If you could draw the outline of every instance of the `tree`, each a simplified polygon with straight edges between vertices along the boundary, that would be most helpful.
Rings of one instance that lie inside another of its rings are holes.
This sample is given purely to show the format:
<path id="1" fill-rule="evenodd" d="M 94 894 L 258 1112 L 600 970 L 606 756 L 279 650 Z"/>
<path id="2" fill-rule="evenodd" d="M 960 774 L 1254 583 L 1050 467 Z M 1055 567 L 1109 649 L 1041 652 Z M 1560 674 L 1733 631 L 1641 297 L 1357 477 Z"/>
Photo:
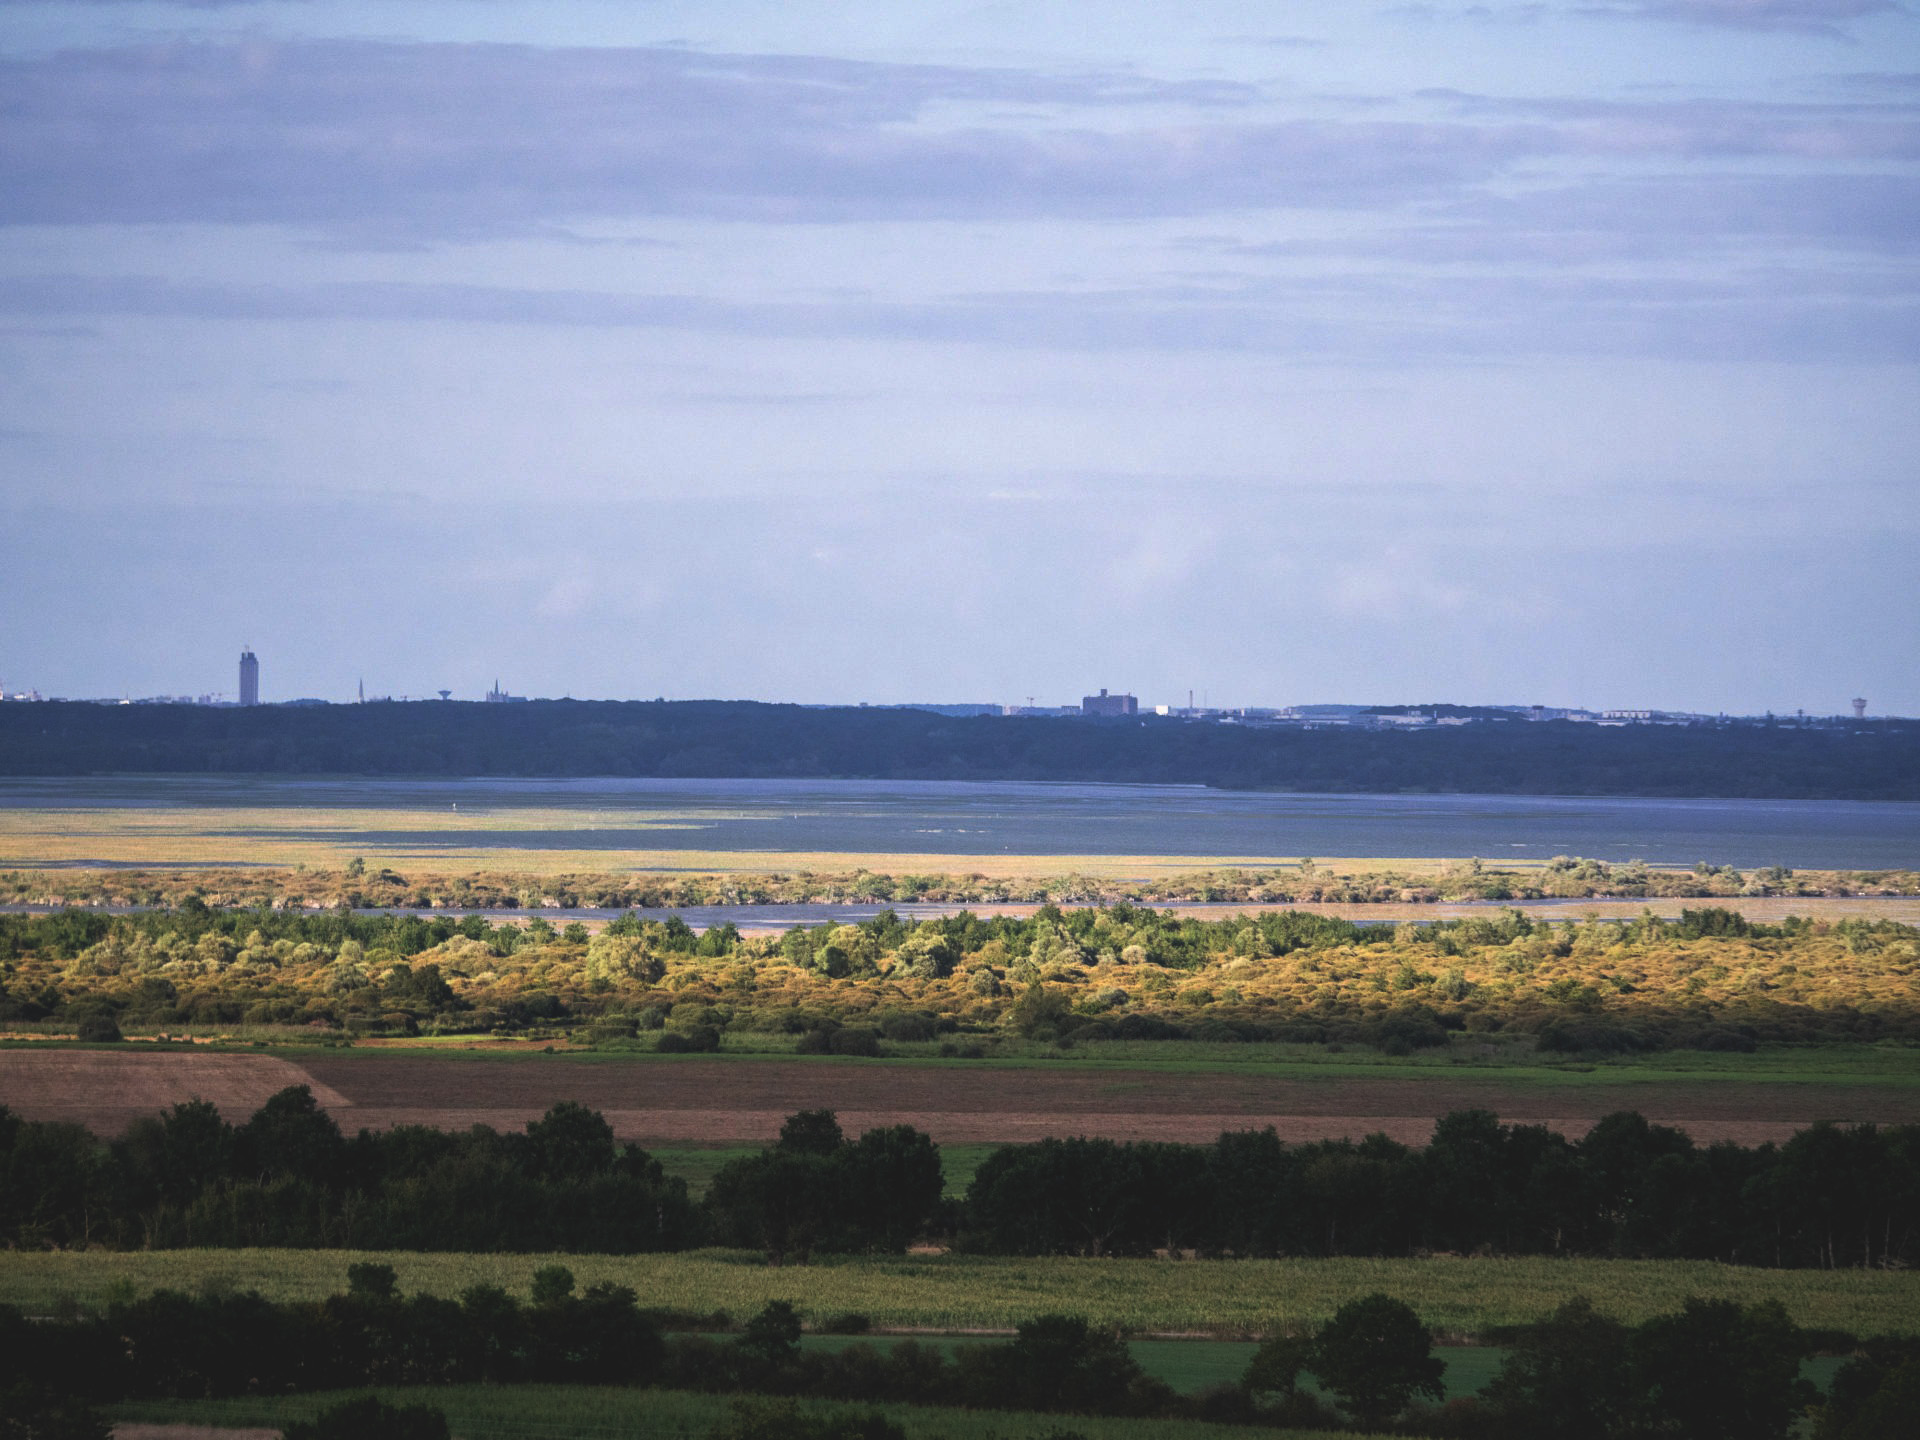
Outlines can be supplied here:
<path id="1" fill-rule="evenodd" d="M 1130 1393 L 1140 1388 L 1145 1379 L 1123 1340 L 1114 1332 L 1092 1328 L 1083 1317 L 1057 1314 L 1038 1317 L 1018 1325 L 1016 1340 L 1006 1346 L 982 1347 L 987 1383 L 996 1407 L 1111 1413 L 1129 1408 Z"/>
<path id="2" fill-rule="evenodd" d="M 575 1277 L 569 1269 L 556 1263 L 538 1268 L 532 1277 L 529 1297 L 534 1305 L 544 1307 L 557 1305 L 570 1298 L 575 1287 Z"/>
<path id="3" fill-rule="evenodd" d="M 1549 1440 L 1605 1440 L 1619 1433 L 1631 1418 L 1635 1396 L 1630 1360 L 1630 1329 L 1625 1325 L 1594 1310 L 1588 1298 L 1576 1295 L 1514 1339 L 1505 1363 L 1482 1397 L 1501 1434 Z"/>
<path id="4" fill-rule="evenodd" d="M 938 1148 L 928 1136 L 908 1125 L 871 1129 L 856 1142 L 842 1146 L 832 1155 L 840 1198 L 838 1207 L 852 1248 L 902 1252 L 925 1231 L 939 1205 L 944 1190 L 944 1176 Z"/>
<path id="5" fill-rule="evenodd" d="M 335 1122 L 320 1108 L 308 1085 L 291 1086 L 271 1096 L 238 1133 L 239 1149 L 263 1181 L 285 1176 L 324 1185 L 338 1181 L 345 1143 Z"/>
<path id="6" fill-rule="evenodd" d="M 391 1304 L 399 1299 L 396 1273 L 392 1266 L 375 1262 L 361 1262 L 348 1266 L 348 1297 L 370 1304 Z"/>
<path id="7" fill-rule="evenodd" d="M 572 1101 L 561 1101 L 552 1106 L 541 1119 L 527 1123 L 526 1131 L 532 1162 L 530 1168 L 538 1178 L 549 1181 L 576 1181 L 610 1173 L 615 1161 L 614 1133 L 610 1125 L 600 1113 Z"/>
<path id="8" fill-rule="evenodd" d="M 797 1112 L 784 1121 L 776 1147 L 791 1154 L 831 1155 L 844 1144 L 844 1136 L 834 1111 L 823 1109 Z"/>
<path id="9" fill-rule="evenodd" d="M 1655 1317 L 1638 1327 L 1633 1344 L 1635 1365 L 1655 1433 L 1683 1436 L 1688 1440 L 1786 1440 L 1800 1411 L 1815 1399 L 1815 1391 L 1799 1378 L 1799 1363 L 1808 1349 L 1805 1338 L 1776 1300 L 1745 1308 L 1732 1301 L 1688 1297 L 1679 1314 Z"/>
<path id="10" fill-rule="evenodd" d="M 1868 1355 L 1849 1361 L 1836 1376 L 1817 1429 L 1817 1440 L 1906 1440 L 1911 1434 L 1915 1416 L 1920 1414 L 1920 1345 L 1905 1359 Z"/>
<path id="11" fill-rule="evenodd" d="M 1242 1387 L 1252 1393 L 1290 1396 L 1296 1391 L 1301 1373 L 1309 1367 L 1313 1359 L 1313 1346 L 1311 1338 L 1278 1332 L 1264 1339 L 1243 1375 Z"/>
<path id="12" fill-rule="evenodd" d="M 1378 1426 L 1406 1407 L 1416 1394 L 1437 1400 L 1444 1398 L 1444 1363 L 1432 1355 L 1432 1335 L 1409 1306 L 1380 1292 L 1343 1305 L 1314 1337 L 1310 1370 L 1362 1426 Z"/>
<path id="13" fill-rule="evenodd" d="M 770 1301 L 748 1321 L 736 1345 L 769 1367 L 778 1367 L 792 1362 L 799 1357 L 802 1327 L 798 1312 L 791 1302 L 777 1299 Z"/>

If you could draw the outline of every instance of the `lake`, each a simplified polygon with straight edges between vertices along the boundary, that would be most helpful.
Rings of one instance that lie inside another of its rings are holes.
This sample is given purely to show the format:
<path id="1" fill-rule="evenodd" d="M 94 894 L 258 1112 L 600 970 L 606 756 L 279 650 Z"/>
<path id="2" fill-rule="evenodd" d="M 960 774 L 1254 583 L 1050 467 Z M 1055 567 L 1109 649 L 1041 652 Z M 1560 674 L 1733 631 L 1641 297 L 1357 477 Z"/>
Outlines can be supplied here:
<path id="1" fill-rule="evenodd" d="M 515 779 L 435 780 L 137 776 L 0 780 L 0 810 L 72 811 L 93 828 L 117 811 L 193 810 L 196 832 L 234 840 L 315 838 L 399 855 L 454 845 L 483 850 L 795 852 L 921 855 L 1428 858 L 1543 859 L 1562 854 L 1683 866 L 1700 860 L 1749 867 L 1885 869 L 1920 866 L 1920 803 L 1438 795 L 1333 795 L 1226 792 L 1178 786 L 793 780 Z M 302 811 L 330 812 L 325 828 L 301 829 Z M 363 812 L 366 826 L 341 830 L 340 812 Z"/>

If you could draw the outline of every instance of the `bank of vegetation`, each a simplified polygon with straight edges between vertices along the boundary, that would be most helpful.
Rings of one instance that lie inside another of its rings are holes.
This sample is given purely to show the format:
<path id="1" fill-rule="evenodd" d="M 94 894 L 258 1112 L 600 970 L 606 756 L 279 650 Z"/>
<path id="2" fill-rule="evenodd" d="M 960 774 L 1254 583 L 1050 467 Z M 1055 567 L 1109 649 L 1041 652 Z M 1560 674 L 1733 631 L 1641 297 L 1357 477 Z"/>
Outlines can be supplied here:
<path id="1" fill-rule="evenodd" d="M 825 1254 L 901 1254 L 918 1241 L 985 1255 L 1313 1257 L 1461 1254 L 1635 1257 L 1826 1269 L 1907 1267 L 1920 1259 L 1920 1126 L 1810 1127 L 1779 1146 L 1696 1145 L 1682 1132 L 1621 1111 L 1575 1142 L 1543 1126 L 1507 1125 L 1478 1109 L 1445 1116 L 1424 1148 L 1370 1138 L 1285 1144 L 1270 1129 L 1224 1133 L 1211 1145 L 1073 1138 L 999 1147 L 984 1160 L 961 1200 L 946 1200 L 937 1145 L 907 1125 L 845 1137 L 830 1111 L 791 1116 L 774 1145 L 724 1164 L 699 1204 L 641 1148 L 617 1145 L 603 1116 L 565 1101 L 518 1134 L 408 1126 L 346 1138 L 304 1085 L 281 1092 L 238 1128 L 205 1102 L 184 1103 L 105 1144 L 79 1125 L 23 1121 L 0 1109 L 0 1245 L 19 1248 L 261 1247 L 630 1253 L 719 1245 L 749 1248 L 777 1267 Z"/>
<path id="2" fill-rule="evenodd" d="M 880 708 L 825 709 L 746 702 L 534 702 L 512 705 L 433 703 L 240 708 L 62 703 L 0 707 L 0 766 L 9 774 L 242 773 L 479 776 L 616 776 L 1019 780 L 1185 784 L 1322 793 L 1388 792 L 1920 800 L 1920 723 L 1892 720 L 1853 724 L 1761 723 L 1605 726 L 1495 719 L 1408 734 L 1390 731 L 1270 729 L 1150 716 L 1120 720 L 972 717 Z"/>
<path id="3" fill-rule="evenodd" d="M 1920 895 L 1920 870 L 1795 870 L 1777 865 L 1747 869 L 1702 862 L 1686 869 L 1562 856 L 1537 866 L 1505 867 L 1471 858 L 1425 869 L 1321 865 L 1310 859 L 1275 867 L 1211 869 L 1146 880 L 1069 873 L 1010 876 L 946 873 L 877 873 L 869 870 L 685 875 L 594 872 L 550 874 L 485 870 L 405 873 L 356 860 L 338 869 L 284 866 L 19 870 L 0 872 L 0 903 L 43 906 L 171 907 L 193 898 L 216 908 L 410 908 L 465 912 L 551 909 L 658 910 L 698 906 L 913 903 L 1110 905 L 1257 904 L 1407 904 L 1565 900 L 1704 900 Z"/>
<path id="4" fill-rule="evenodd" d="M 1011 1339 L 948 1348 L 911 1341 L 827 1350 L 802 1347 L 802 1315 L 791 1302 L 773 1301 L 728 1336 L 674 1331 L 630 1289 L 601 1283 L 579 1294 L 565 1267 L 543 1267 L 525 1300 L 484 1284 L 453 1298 L 400 1294 L 391 1268 L 363 1263 L 350 1268 L 347 1290 L 318 1302 L 276 1304 L 256 1294 L 193 1296 L 166 1291 L 113 1303 L 99 1316 L 35 1322 L 0 1306 L 0 1394 L 29 1434 L 83 1435 L 95 1401 L 297 1396 L 352 1386 L 413 1386 L 429 1401 L 439 1386 L 656 1387 L 669 1407 L 676 1392 L 747 1396 L 713 1440 L 906 1440 L 908 1432 L 878 1407 L 956 1407 L 978 1412 L 1196 1420 L 1210 1426 L 1304 1426 L 1491 1440 L 1522 1436 L 1628 1440 L 1670 1435 L 1699 1440 L 1783 1440 L 1810 1416 L 1821 1440 L 1875 1440 L 1898 1435 L 1920 1368 L 1920 1343 L 1895 1336 L 1876 1340 L 1801 1330 L 1779 1306 L 1690 1298 L 1677 1309 L 1630 1326 L 1577 1298 L 1506 1334 L 1503 1367 L 1479 1395 L 1447 1400 L 1433 1333 L 1412 1308 L 1382 1293 L 1354 1297 L 1317 1328 L 1272 1327 L 1240 1379 L 1184 1396 L 1144 1371 L 1120 1335 L 1064 1313 L 1025 1320 Z M 431 1433 L 428 1414 L 396 1415 L 383 1403 L 358 1400 L 356 1437 Z M 1800 1376 L 1802 1361 L 1815 1351 L 1849 1355 L 1825 1397 Z M 822 1414 L 822 1401 L 877 1408 Z"/>
<path id="5" fill-rule="evenodd" d="M 1544 921 L 1507 907 L 1467 919 L 1368 924 L 1290 909 L 1201 921 L 1133 905 L 907 921 L 888 911 L 859 923 L 795 927 L 778 936 L 744 937 L 730 924 L 697 935 L 681 921 L 628 913 L 591 936 L 584 925 L 467 917 L 219 910 L 192 898 L 176 909 L 118 916 L 89 912 L 0 916 L 0 1021 L 96 1039 L 246 1025 L 304 1026 L 314 1038 L 368 1034 L 564 1035 L 613 1048 L 714 1051 L 733 1038 L 816 1053 L 874 1055 L 908 1046 L 960 1057 L 987 1055 L 1008 1038 L 1066 1046 L 1161 1039 L 1373 1045 L 1396 1055 L 1450 1044 L 1454 1037 L 1521 1037 L 1545 1052 L 1601 1054 L 1663 1049 L 1752 1050 L 1763 1042 L 1920 1040 L 1920 928 L 1890 921 L 1791 918 L 1767 925 L 1710 905 L 1667 919 Z"/>

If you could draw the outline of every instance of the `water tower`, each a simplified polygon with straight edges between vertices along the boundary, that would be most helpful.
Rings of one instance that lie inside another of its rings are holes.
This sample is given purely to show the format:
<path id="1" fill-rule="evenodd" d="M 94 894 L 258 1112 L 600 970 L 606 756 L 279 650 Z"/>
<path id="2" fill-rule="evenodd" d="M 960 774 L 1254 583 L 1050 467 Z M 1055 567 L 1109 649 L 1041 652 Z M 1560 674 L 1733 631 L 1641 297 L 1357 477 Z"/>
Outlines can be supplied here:
<path id="1" fill-rule="evenodd" d="M 1851 702 L 1855 720 L 1864 720 L 1867 702 L 1865 698 L 1856 697 Z"/>

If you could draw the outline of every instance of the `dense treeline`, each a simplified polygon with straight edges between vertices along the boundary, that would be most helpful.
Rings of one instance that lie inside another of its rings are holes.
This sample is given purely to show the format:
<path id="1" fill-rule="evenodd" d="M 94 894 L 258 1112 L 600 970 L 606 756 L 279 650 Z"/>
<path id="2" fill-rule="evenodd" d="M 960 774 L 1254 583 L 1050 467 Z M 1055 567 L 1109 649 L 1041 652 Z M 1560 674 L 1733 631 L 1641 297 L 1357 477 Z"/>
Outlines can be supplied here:
<path id="1" fill-rule="evenodd" d="M 1211 1146 L 1068 1139 L 999 1148 L 979 1167 L 967 1196 L 960 1243 L 989 1253 L 1141 1255 L 1162 1251 L 1259 1256 L 1407 1255 L 1434 1252 L 1693 1258 L 1772 1266 L 1818 1267 L 1910 1264 L 1920 1256 L 1920 1127 L 1810 1127 L 1780 1146 L 1696 1145 L 1684 1133 L 1625 1111 L 1605 1118 L 1577 1142 L 1541 1126 L 1503 1126 L 1486 1110 L 1444 1116 L 1426 1148 L 1406 1147 L 1384 1137 L 1287 1145 L 1270 1131 L 1225 1133 Z"/>
<path id="2" fill-rule="evenodd" d="M 1487 722 L 1418 733 L 1250 728 L 1149 717 L 1116 721 L 941 716 L 922 711 L 859 708 L 819 709 L 748 702 L 535 702 L 511 705 L 436 703 L 244 708 L 66 703 L 0 706 L 0 763 L 6 773 L 48 775 L 102 772 L 849 778 L 1170 783 L 1314 792 L 1435 792 L 1884 799 L 1920 799 L 1920 725 L 1893 720 L 1851 725 L 1599 726 L 1568 723 Z"/>
<path id="3" fill-rule="evenodd" d="M 963 1203 L 944 1203 L 938 1147 L 910 1126 L 877 1129 L 849 1142 L 829 1111 L 792 1116 L 775 1145 L 722 1167 L 700 1206 L 641 1149 L 617 1146 L 604 1118 L 569 1101 L 515 1135 L 409 1127 L 345 1138 L 304 1087 L 292 1087 L 236 1128 L 203 1102 L 180 1105 L 104 1146 L 78 1125 L 24 1122 L 0 1109 L 0 1245 L 32 1247 L 262 1246 L 628 1253 L 720 1244 L 759 1249 L 775 1264 L 821 1251 L 899 1253 L 919 1238 L 945 1239 L 974 1252 L 1017 1255 L 1404 1256 L 1438 1251 L 1702 1259 L 1785 1267 L 1903 1266 L 1920 1261 L 1920 1127 L 1811 1127 L 1779 1146 L 1696 1145 L 1683 1133 L 1622 1111 L 1574 1142 L 1542 1126 L 1505 1126 L 1485 1110 L 1444 1117 L 1427 1147 L 1411 1148 L 1381 1137 L 1287 1145 L 1270 1130 L 1223 1133 L 1211 1146 L 1063 1138 L 998 1148 L 980 1165 Z"/>
<path id="4" fill-rule="evenodd" d="M 412 1125 L 346 1138 L 304 1085 L 275 1094 L 245 1125 L 233 1127 L 206 1101 L 177 1105 L 162 1116 L 137 1120 L 122 1137 L 104 1146 L 80 1125 L 24 1122 L 0 1107 L 0 1245 L 31 1247 L 386 1247 L 438 1251 L 556 1250 L 619 1253 L 681 1249 L 698 1242 L 701 1227 L 683 1181 L 666 1175 L 642 1149 L 618 1146 L 604 1117 L 569 1102 L 560 1103 L 516 1136 L 478 1126 L 458 1134 Z"/>
<path id="5" fill-rule="evenodd" d="M 311 1026 L 328 1033 L 543 1034 L 616 1047 L 709 1050 L 729 1046 L 869 1055 L 931 1041 L 954 1054 L 985 1055 L 1006 1040 L 1076 1045 L 1160 1039 L 1377 1045 L 1395 1054 L 1503 1035 L 1562 1054 L 1669 1049 L 1752 1050 L 1763 1042 L 1920 1040 L 1920 1012 L 1911 978 L 1920 962 L 1920 928 L 1892 921 L 1789 919 L 1766 925 L 1711 905 L 1668 919 L 1547 921 L 1505 907 L 1468 918 L 1391 925 L 1283 909 L 1205 921 L 1134 905 L 905 921 L 893 913 L 748 938 L 727 924 L 697 934 L 680 920 L 629 912 L 594 935 L 574 923 L 293 910 L 216 910 L 193 898 L 177 909 L 113 917 L 92 912 L 0 916 L 0 1021 L 59 1026 L 90 1039 L 247 1025 Z"/>
<path id="6" fill-rule="evenodd" d="M 193 1297 L 166 1291 L 111 1306 L 103 1316 L 36 1323 L 0 1306 L 0 1394 L 29 1416 L 27 1433 L 81 1434 L 85 1414 L 72 1401 L 278 1395 L 358 1386 L 433 1386 L 459 1383 L 656 1386 L 712 1392 L 1071 1414 L 1178 1416 L 1238 1424 L 1392 1428 L 1460 1440 L 1784 1440 L 1810 1409 L 1821 1440 L 1885 1440 L 1905 1434 L 1903 1408 L 1920 1376 L 1920 1349 L 1911 1340 L 1885 1339 L 1862 1346 L 1853 1337 L 1798 1330 L 1777 1306 L 1689 1299 L 1679 1311 L 1628 1327 L 1576 1300 L 1505 1337 L 1511 1352 L 1493 1382 L 1478 1396 L 1441 1406 L 1443 1365 L 1433 1354 L 1434 1335 L 1406 1305 L 1380 1293 L 1352 1300 L 1312 1334 L 1272 1333 L 1239 1380 L 1184 1397 L 1144 1373 L 1120 1336 L 1092 1328 L 1078 1316 L 1047 1315 L 1020 1324 L 1014 1339 L 942 1348 L 902 1340 L 885 1348 L 859 1343 L 834 1352 L 801 1347 L 802 1317 L 788 1301 L 772 1301 L 735 1335 L 663 1334 L 660 1317 L 627 1288 L 603 1284 L 573 1295 L 573 1278 L 563 1267 L 546 1267 L 525 1303 L 496 1287 L 477 1285 L 455 1299 L 400 1295 L 388 1267 L 356 1264 L 349 1271 L 349 1289 L 318 1303 L 273 1304 L 255 1294 Z M 1859 1350 L 1840 1372 L 1826 1405 L 1798 1375 L 1800 1360 L 1817 1348 Z M 900 1440 L 900 1431 L 876 1413 L 831 1434 Z M 72 1429 L 32 1430 L 32 1417 L 60 1415 Z M 812 1433 L 775 1424 L 757 1433 L 780 1436 Z M 1302 1388 L 1303 1372 L 1318 1381 L 1318 1394 Z"/>

